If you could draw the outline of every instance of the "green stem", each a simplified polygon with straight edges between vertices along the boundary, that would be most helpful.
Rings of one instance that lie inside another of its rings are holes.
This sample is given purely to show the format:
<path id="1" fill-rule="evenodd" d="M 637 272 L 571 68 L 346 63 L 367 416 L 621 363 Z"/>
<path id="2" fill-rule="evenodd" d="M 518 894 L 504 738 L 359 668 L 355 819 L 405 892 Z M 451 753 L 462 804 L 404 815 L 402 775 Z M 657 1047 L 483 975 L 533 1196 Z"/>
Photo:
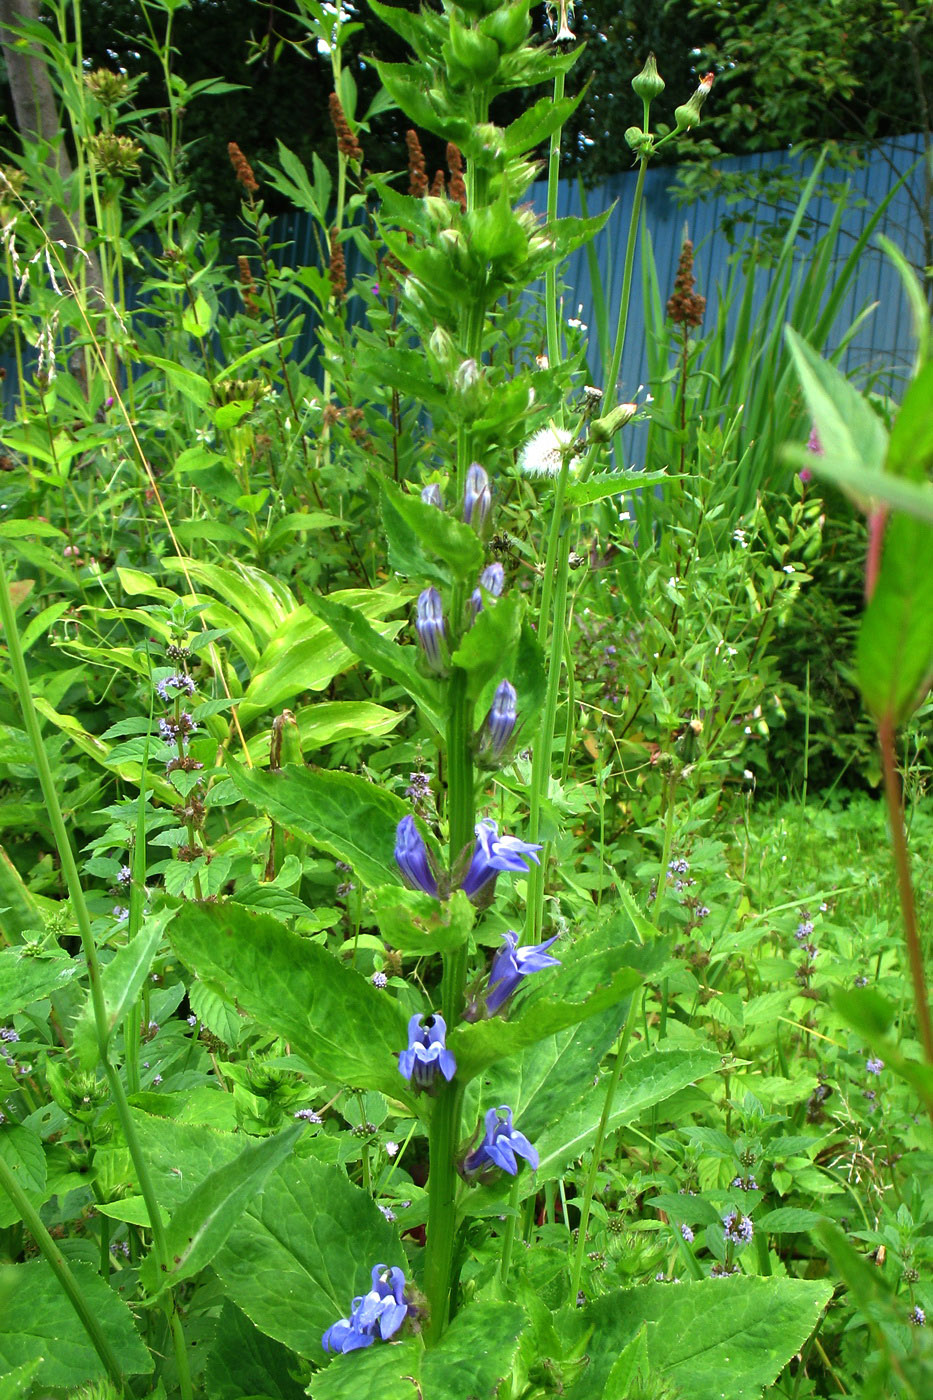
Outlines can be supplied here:
<path id="1" fill-rule="evenodd" d="M 586 1180 L 579 1224 L 577 1244 L 572 1266 L 571 1281 L 571 1301 L 576 1300 L 579 1292 L 586 1246 L 588 1224 L 603 1145 L 635 1018 L 641 997 L 638 993 L 632 993 L 621 1041 L 607 1087 L 605 1099 L 592 1151 L 592 1156 Z"/>
<path id="2" fill-rule="evenodd" d="M 557 267 L 555 263 L 546 269 L 545 278 L 546 331 L 548 360 L 553 370 L 560 358 L 560 346 L 557 311 Z M 562 126 L 551 135 L 549 151 L 547 202 L 547 222 L 550 226 L 556 220 L 559 184 L 560 153 Z M 564 94 L 564 73 L 560 72 L 555 78 L 553 97 L 555 103 L 562 101 Z"/>
<path id="3" fill-rule="evenodd" d="M 29 740 L 87 966 L 89 988 L 94 1017 L 99 1061 L 104 1069 L 150 1221 L 154 1249 L 161 1265 L 166 1268 L 169 1262 L 164 1229 L 156 1192 L 137 1135 L 120 1072 L 109 1056 L 110 1031 L 101 980 L 100 966 L 83 889 L 60 805 L 55 781 L 44 745 L 19 636 L 4 563 L 0 554 L 0 618 L 7 643 L 10 662 Z M 184 1338 L 173 1300 L 170 1296 L 166 1305 L 172 1330 L 182 1400 L 194 1400 Z"/>
<path id="4" fill-rule="evenodd" d="M 615 342 L 609 371 L 604 382 L 604 411 L 616 401 L 616 383 L 619 375 L 626 336 L 636 246 L 647 165 L 647 157 L 641 157 L 640 162 L 627 239 L 624 263 L 621 295 Z"/>
<path id="5" fill-rule="evenodd" d="M 108 1373 L 121 1394 L 125 1393 L 125 1380 L 121 1366 L 93 1309 L 86 1300 L 79 1285 L 62 1254 L 42 1222 L 38 1212 L 20 1186 L 7 1162 L 0 1154 L 0 1184 L 7 1193 L 76 1313 L 90 1340 Z"/>
<path id="6" fill-rule="evenodd" d="M 459 1142 L 463 1090 L 455 1080 L 449 1084 L 443 1083 L 434 1104 L 429 1133 L 430 1171 L 428 1181 L 428 1211 L 424 1287 L 429 1307 L 427 1339 L 432 1346 L 440 1339 L 447 1325 L 450 1309 L 450 1286 L 456 1227 L 456 1184 L 455 1154 Z"/>

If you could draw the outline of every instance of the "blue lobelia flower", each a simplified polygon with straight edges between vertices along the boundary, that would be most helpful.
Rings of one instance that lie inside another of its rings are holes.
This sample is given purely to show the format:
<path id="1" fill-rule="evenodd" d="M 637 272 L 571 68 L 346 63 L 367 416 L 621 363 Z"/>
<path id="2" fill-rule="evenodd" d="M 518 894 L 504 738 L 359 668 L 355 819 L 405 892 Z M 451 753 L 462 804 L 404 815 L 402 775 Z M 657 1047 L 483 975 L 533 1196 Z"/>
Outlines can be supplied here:
<path id="1" fill-rule="evenodd" d="M 446 1023 L 441 1015 L 436 1014 L 432 1017 L 430 1026 L 424 1026 L 422 1017 L 417 1014 L 411 1017 L 408 1027 L 408 1049 L 399 1053 L 399 1069 L 402 1076 L 411 1082 L 416 1090 L 431 1090 L 439 1072 L 449 1083 L 456 1071 L 456 1061 L 454 1055 L 446 1046 Z"/>
<path id="2" fill-rule="evenodd" d="M 488 474 L 480 464 L 474 462 L 468 469 L 466 476 L 463 504 L 463 519 L 466 524 L 472 525 L 479 535 L 483 532 L 492 501 L 490 484 Z"/>
<path id="3" fill-rule="evenodd" d="M 484 819 L 475 825 L 476 840 L 472 860 L 460 887 L 471 899 L 501 872 L 526 872 L 530 869 L 528 858 L 539 864 L 537 851 L 541 849 L 540 844 L 526 843 L 515 837 L 500 835 L 497 823 L 491 819 Z"/>
<path id="4" fill-rule="evenodd" d="M 479 585 L 473 592 L 471 596 L 471 606 L 474 616 L 483 609 L 482 588 L 495 598 L 501 597 L 505 584 L 505 577 L 503 565 L 498 562 L 492 562 L 485 567 L 479 577 Z"/>
<path id="5" fill-rule="evenodd" d="M 549 967 L 560 965 L 559 960 L 549 955 L 546 950 L 556 941 L 557 935 L 538 945 L 518 946 L 518 935 L 513 931 L 508 931 L 503 935 L 504 943 L 494 958 L 489 975 L 486 999 L 486 1010 L 489 1015 L 495 1014 L 520 986 L 522 979 L 530 974 Z"/>
<path id="6" fill-rule="evenodd" d="M 418 638 L 424 656 L 430 669 L 440 675 L 446 671 L 446 636 L 443 612 L 443 603 L 440 593 L 432 586 L 422 591 L 417 600 L 415 625 Z"/>
<path id="7" fill-rule="evenodd" d="M 485 1116 L 485 1137 L 479 1147 L 468 1155 L 463 1164 L 463 1174 L 468 1177 L 475 1176 L 496 1167 L 513 1176 L 518 1172 L 518 1157 L 524 1158 L 534 1170 L 539 1164 L 538 1152 L 523 1134 L 513 1127 L 511 1110 L 505 1105 L 489 1109 Z"/>
<path id="8" fill-rule="evenodd" d="M 387 1340 L 399 1330 L 410 1310 L 403 1293 L 407 1282 L 401 1268 L 377 1264 L 372 1271 L 372 1288 L 366 1295 L 353 1299 L 350 1317 L 340 1319 L 323 1333 L 322 1342 L 324 1349 L 336 1353 L 344 1353 L 370 1346 L 376 1339 L 377 1334 L 383 1340 Z"/>
<path id="9" fill-rule="evenodd" d="M 494 693 L 491 705 L 478 736 L 477 757 L 486 764 L 498 766 L 511 741 L 517 718 L 517 693 L 508 679 L 503 679 Z"/>
<path id="10" fill-rule="evenodd" d="M 432 896 L 438 897 L 438 885 L 430 863 L 427 847 L 418 829 L 413 816 L 407 815 L 398 823 L 394 855 L 406 884 L 411 888 L 419 889 Z"/>
<path id="11" fill-rule="evenodd" d="M 434 482 L 422 488 L 421 493 L 421 499 L 423 503 L 442 509 L 443 507 L 443 501 L 439 485 Z"/>

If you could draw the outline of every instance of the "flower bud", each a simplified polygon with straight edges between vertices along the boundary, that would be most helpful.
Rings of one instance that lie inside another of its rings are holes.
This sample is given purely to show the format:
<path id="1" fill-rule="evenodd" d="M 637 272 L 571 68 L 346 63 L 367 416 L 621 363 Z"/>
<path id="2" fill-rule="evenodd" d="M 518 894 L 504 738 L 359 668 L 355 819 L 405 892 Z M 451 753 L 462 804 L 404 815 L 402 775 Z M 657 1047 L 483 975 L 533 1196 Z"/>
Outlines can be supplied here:
<path id="1" fill-rule="evenodd" d="M 619 404 L 601 417 L 592 421 L 589 427 L 589 436 L 592 441 L 599 443 L 605 443 L 611 440 L 614 434 L 631 420 L 637 411 L 637 405 L 633 403 Z"/>
<path id="2" fill-rule="evenodd" d="M 422 488 L 421 493 L 421 499 L 423 503 L 443 509 L 443 501 L 439 485 L 436 483 L 432 483 Z"/>
<path id="3" fill-rule="evenodd" d="M 491 491 L 488 474 L 480 464 L 474 462 L 467 471 L 463 503 L 463 519 L 466 524 L 472 525 L 478 534 L 483 534 L 492 502 Z"/>
<path id="4" fill-rule="evenodd" d="M 712 87 L 715 75 L 710 71 L 702 79 L 698 87 L 687 103 L 675 108 L 676 131 L 680 132 L 691 128 L 699 123 L 701 116 L 701 108 Z"/>
<path id="5" fill-rule="evenodd" d="M 638 125 L 627 128 L 624 134 L 625 141 L 634 152 L 639 156 L 645 153 L 650 155 L 653 144 L 653 138 L 651 134 L 644 131 Z"/>
<path id="6" fill-rule="evenodd" d="M 649 103 L 664 91 L 665 83 L 658 71 L 656 64 L 655 56 L 653 52 L 649 54 L 642 71 L 632 79 L 631 85 L 635 94 L 643 100 Z"/>
<path id="7" fill-rule="evenodd" d="M 505 679 L 500 682 L 494 694 L 491 706 L 478 737 L 477 756 L 483 766 L 498 767 L 511 741 L 517 718 L 517 693 L 509 681 Z"/>
<path id="8" fill-rule="evenodd" d="M 504 589 L 505 578 L 503 565 L 498 562 L 493 562 L 484 568 L 479 579 L 480 586 L 476 588 L 471 596 L 471 605 L 474 617 L 482 610 L 483 604 L 481 589 L 484 589 L 494 597 L 500 597 Z"/>
<path id="9" fill-rule="evenodd" d="M 416 630 L 423 653 L 430 669 L 439 674 L 446 672 L 446 638 L 442 600 L 437 588 L 429 587 L 420 594 L 417 603 Z"/>

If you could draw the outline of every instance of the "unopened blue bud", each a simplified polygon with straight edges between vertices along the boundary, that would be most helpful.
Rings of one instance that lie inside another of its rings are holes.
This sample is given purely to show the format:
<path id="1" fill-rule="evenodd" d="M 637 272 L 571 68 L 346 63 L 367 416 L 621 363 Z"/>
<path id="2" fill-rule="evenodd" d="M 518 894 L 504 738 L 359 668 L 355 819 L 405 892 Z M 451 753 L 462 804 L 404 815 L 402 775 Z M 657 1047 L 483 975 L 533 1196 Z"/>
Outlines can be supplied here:
<path id="1" fill-rule="evenodd" d="M 476 588 L 471 596 L 471 605 L 474 616 L 480 612 L 483 606 L 481 589 L 484 589 L 494 597 L 500 597 L 504 591 L 505 577 L 503 565 L 497 562 L 493 562 L 485 567 L 480 575 L 479 582 L 480 587 Z"/>
<path id="2" fill-rule="evenodd" d="M 425 504 L 434 506 L 438 508 L 443 508 L 443 501 L 439 485 L 436 483 L 432 483 L 422 488 L 421 499 Z"/>
<path id="3" fill-rule="evenodd" d="M 491 508 L 492 498 L 488 474 L 480 464 L 474 462 L 467 471 L 463 505 L 463 518 L 465 523 L 472 525 L 478 534 L 482 534 Z"/>
<path id="4" fill-rule="evenodd" d="M 491 706 L 479 735 L 478 755 L 480 759 L 497 766 L 511 741 L 517 718 L 517 693 L 509 681 L 505 678 L 497 688 L 494 694 Z"/>
<path id="5" fill-rule="evenodd" d="M 442 600 L 437 588 L 429 587 L 420 594 L 417 603 L 416 629 L 423 653 L 430 668 L 438 673 L 444 673 L 446 669 L 446 638 Z"/>

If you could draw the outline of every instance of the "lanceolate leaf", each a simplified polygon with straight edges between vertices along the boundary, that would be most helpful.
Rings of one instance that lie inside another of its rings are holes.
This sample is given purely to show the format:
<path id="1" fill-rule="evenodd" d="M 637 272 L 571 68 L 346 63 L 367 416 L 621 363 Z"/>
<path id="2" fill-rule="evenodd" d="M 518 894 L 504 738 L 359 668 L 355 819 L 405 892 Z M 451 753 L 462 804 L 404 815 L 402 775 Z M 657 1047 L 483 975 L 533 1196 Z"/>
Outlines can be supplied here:
<path id="1" fill-rule="evenodd" d="M 397 1052 L 407 1044 L 405 1011 L 323 948 L 291 933 L 274 919 L 233 904 L 203 905 L 185 904 L 169 927 L 170 938 L 180 958 L 209 986 L 228 999 L 233 999 L 258 1023 L 287 1040 L 294 1051 L 305 1059 L 326 1084 L 378 1089 L 392 1097 L 405 1098 L 405 1084 L 398 1070 Z"/>
<path id="2" fill-rule="evenodd" d="M 106 1009 L 106 1037 L 107 1041 L 140 992 L 173 910 L 163 909 L 145 920 L 135 937 L 116 953 L 113 958 L 102 970 L 101 983 Z M 81 1067 L 88 1070 L 96 1061 L 98 1052 L 93 1003 L 88 992 L 74 1029 L 73 1045 Z"/>
<path id="3" fill-rule="evenodd" d="M 382 511 L 392 568 L 404 577 L 416 580 L 429 580 L 445 584 L 455 581 L 474 582 L 483 567 L 484 551 L 476 532 L 446 511 L 424 503 L 419 497 L 403 493 L 390 482 L 382 481 Z"/>

